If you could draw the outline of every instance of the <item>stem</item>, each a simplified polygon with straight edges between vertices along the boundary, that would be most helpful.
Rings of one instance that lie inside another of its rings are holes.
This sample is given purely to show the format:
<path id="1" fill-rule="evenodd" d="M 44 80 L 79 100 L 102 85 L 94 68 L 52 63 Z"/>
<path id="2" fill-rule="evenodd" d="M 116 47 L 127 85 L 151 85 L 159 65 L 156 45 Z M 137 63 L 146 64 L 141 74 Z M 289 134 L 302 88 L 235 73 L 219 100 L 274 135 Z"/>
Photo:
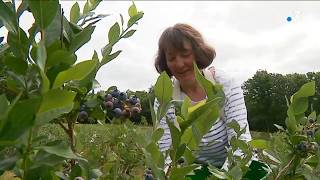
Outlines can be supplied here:
<path id="1" fill-rule="evenodd" d="M 24 171 L 22 179 L 26 179 L 28 170 L 28 164 L 27 159 L 29 154 L 31 150 L 32 136 L 33 129 L 32 127 L 29 131 L 29 133 L 27 145 L 26 151 L 23 156 L 23 173 Z"/>
<path id="2" fill-rule="evenodd" d="M 62 128 L 65 132 L 65 133 L 69 134 L 68 133 L 69 130 L 60 122 L 57 123 L 61 126 L 59 127 L 63 127 Z"/>
<path id="3" fill-rule="evenodd" d="M 275 180 L 278 180 L 280 177 L 286 170 L 291 164 L 296 157 L 296 155 L 293 155 L 293 156 L 286 166 L 282 169 L 281 170 L 276 177 Z"/>

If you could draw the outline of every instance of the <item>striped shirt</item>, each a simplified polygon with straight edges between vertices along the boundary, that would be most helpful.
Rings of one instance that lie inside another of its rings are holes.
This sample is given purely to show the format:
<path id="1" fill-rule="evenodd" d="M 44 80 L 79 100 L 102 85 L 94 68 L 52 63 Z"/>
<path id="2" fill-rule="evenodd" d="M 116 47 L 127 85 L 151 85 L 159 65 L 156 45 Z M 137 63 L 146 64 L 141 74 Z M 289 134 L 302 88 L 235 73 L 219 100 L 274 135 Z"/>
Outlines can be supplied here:
<path id="1" fill-rule="evenodd" d="M 212 165 L 217 167 L 221 167 L 225 163 L 227 155 L 227 147 L 229 147 L 229 142 L 233 136 L 236 136 L 236 132 L 231 128 L 227 127 L 227 123 L 231 122 L 233 119 L 239 123 L 241 129 L 246 128 L 246 132 L 240 136 L 240 139 L 247 141 L 247 142 L 251 140 L 251 136 L 247 119 L 247 112 L 245 104 L 242 90 L 240 84 L 233 79 L 229 77 L 226 73 L 216 68 L 214 80 L 215 82 L 223 85 L 223 88 L 226 98 L 223 112 L 220 117 L 211 128 L 208 133 L 204 135 L 200 142 L 199 146 L 199 150 L 196 155 L 197 160 L 206 162 Z M 162 118 L 158 126 L 164 129 L 164 134 L 159 141 L 159 145 L 160 151 L 164 152 L 170 148 L 171 144 L 171 137 L 169 128 L 166 122 L 165 118 Z M 176 121 L 175 110 L 173 104 L 168 110 L 166 114 L 169 121 Z M 159 104 L 156 99 L 154 105 L 155 113 L 158 108 Z M 240 156 L 241 152 L 235 152 Z M 170 163 L 170 159 L 165 162 Z M 180 100 L 184 100 L 182 96 Z M 211 78 L 205 77 L 209 80 Z"/>

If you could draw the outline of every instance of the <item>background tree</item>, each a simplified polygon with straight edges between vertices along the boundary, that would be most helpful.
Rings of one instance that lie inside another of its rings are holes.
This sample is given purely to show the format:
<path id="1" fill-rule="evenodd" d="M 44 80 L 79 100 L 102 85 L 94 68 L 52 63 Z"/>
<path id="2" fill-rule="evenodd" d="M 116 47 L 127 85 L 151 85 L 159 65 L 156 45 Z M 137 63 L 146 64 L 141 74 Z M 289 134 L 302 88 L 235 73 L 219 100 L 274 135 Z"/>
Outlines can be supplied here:
<path id="1" fill-rule="evenodd" d="M 286 98 L 291 96 L 304 84 L 312 80 L 316 81 L 316 88 L 319 88 L 320 79 L 319 78 L 320 73 L 310 72 L 306 74 L 299 74 L 297 73 L 284 75 L 275 73 L 269 73 L 264 70 L 258 70 L 254 76 L 246 81 L 243 85 L 245 100 L 247 106 L 248 114 L 248 119 L 250 126 L 251 130 L 260 131 L 264 131 L 271 132 L 276 130 L 276 127 L 272 124 L 277 124 L 283 126 L 285 125 L 285 121 L 287 108 Z M 309 101 L 313 110 L 319 110 L 319 91 L 311 100 L 310 98 Z M 309 108 L 309 113 L 311 110 Z"/>

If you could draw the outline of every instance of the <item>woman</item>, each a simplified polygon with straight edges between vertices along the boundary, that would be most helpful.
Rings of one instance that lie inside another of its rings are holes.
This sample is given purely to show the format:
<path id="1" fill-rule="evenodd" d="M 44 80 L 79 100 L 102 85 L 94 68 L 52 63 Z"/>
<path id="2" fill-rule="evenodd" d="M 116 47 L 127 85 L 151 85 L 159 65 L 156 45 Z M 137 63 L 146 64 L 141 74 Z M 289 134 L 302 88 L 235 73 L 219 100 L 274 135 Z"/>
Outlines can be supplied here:
<path id="1" fill-rule="evenodd" d="M 202 139 L 199 145 L 200 150 L 197 156 L 197 161 L 208 163 L 217 167 L 222 167 L 226 161 L 227 151 L 231 137 L 236 135 L 233 129 L 227 127 L 227 123 L 236 120 L 239 124 L 241 128 L 246 128 L 246 132 L 239 138 L 250 142 L 251 138 L 247 117 L 247 113 L 242 90 L 240 84 L 235 81 L 224 72 L 213 67 L 207 68 L 212 62 L 216 55 L 215 50 L 204 42 L 202 35 L 195 29 L 189 25 L 185 24 L 177 24 L 172 27 L 167 28 L 162 34 L 159 40 L 157 56 L 155 60 L 155 68 L 159 73 L 166 71 L 173 81 L 174 87 L 173 99 L 178 100 L 183 100 L 185 96 L 189 97 L 194 105 L 206 99 L 206 92 L 201 87 L 195 78 L 193 66 L 194 60 L 198 67 L 206 78 L 212 82 L 222 84 L 226 98 L 223 113 L 210 130 Z M 159 123 L 160 127 L 164 128 L 165 132 L 158 144 L 162 152 L 170 148 L 171 143 L 171 138 L 169 129 L 164 118 Z M 175 121 L 175 110 L 172 106 L 167 112 L 167 116 L 171 121 Z M 153 108 L 158 109 L 159 103 L 156 100 Z M 170 159 L 165 163 L 170 165 Z"/>

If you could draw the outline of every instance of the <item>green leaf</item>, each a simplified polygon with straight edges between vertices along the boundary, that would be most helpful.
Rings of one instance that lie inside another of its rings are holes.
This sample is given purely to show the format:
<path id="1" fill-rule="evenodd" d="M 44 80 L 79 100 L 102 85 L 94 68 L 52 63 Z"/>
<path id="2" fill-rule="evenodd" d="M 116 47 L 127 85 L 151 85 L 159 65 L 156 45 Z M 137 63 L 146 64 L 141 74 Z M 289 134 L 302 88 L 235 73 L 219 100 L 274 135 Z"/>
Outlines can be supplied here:
<path id="1" fill-rule="evenodd" d="M 87 161 L 87 160 L 73 153 L 70 147 L 71 146 L 68 146 L 66 142 L 62 141 L 56 141 L 53 145 L 41 146 L 34 149 L 37 149 L 42 150 L 48 153 L 50 153 L 60 157 L 62 157 L 70 159 L 75 159 Z"/>
<path id="2" fill-rule="evenodd" d="M 94 51 L 94 55 L 93 53 L 92 59 L 98 60 L 99 62 L 99 58 L 97 53 L 95 49 Z"/>
<path id="3" fill-rule="evenodd" d="M 19 34 L 15 34 L 11 32 L 8 33 L 7 41 L 10 46 L 11 51 L 12 51 L 15 56 L 20 58 L 25 61 L 27 60 L 30 42 L 26 34 L 23 29 L 20 28 L 19 30 Z"/>
<path id="4" fill-rule="evenodd" d="M 188 127 L 192 124 L 195 124 L 197 129 L 199 129 L 201 134 L 203 134 L 202 137 L 205 133 L 205 132 L 209 131 L 212 126 L 218 118 L 219 117 L 220 109 L 218 106 L 218 103 L 223 99 L 221 98 L 216 98 L 208 102 L 198 108 L 191 113 L 190 112 L 188 120 L 185 121 L 180 124 L 180 127 L 182 131 Z"/>
<path id="5" fill-rule="evenodd" d="M 54 154 L 48 153 L 45 151 L 39 150 L 34 159 L 35 161 L 35 162 L 31 168 L 33 169 L 41 166 L 46 165 L 44 166 L 54 167 L 58 165 L 64 161 L 65 159 L 65 158 L 58 156 Z"/>
<path id="6" fill-rule="evenodd" d="M 12 11 L 12 9 L 7 6 L 4 1 L 0 1 L 0 20 L 7 29 L 9 31 L 17 35 L 18 33 L 18 26 L 16 18 L 16 14 Z"/>
<path id="7" fill-rule="evenodd" d="M 128 11 L 129 16 L 132 17 L 138 13 L 137 10 L 137 9 L 134 2 L 133 3 L 129 8 Z"/>
<path id="8" fill-rule="evenodd" d="M 124 33 L 123 38 L 127 38 L 132 36 L 136 31 L 137 30 L 132 30 L 128 31 L 125 35 Z"/>
<path id="9" fill-rule="evenodd" d="M 108 55 L 104 56 L 101 62 L 101 66 L 109 62 L 117 57 L 118 57 L 118 56 L 122 51 L 123 50 L 118 50 L 118 51 L 110 55 Z"/>
<path id="10" fill-rule="evenodd" d="M 93 110 L 90 114 L 91 117 L 96 119 L 99 120 L 104 120 L 106 119 L 105 114 L 102 109 L 101 106 L 95 106 L 93 109 Z"/>
<path id="11" fill-rule="evenodd" d="M 288 118 L 285 121 L 285 123 L 290 133 L 292 133 L 296 132 L 297 127 L 295 118 L 294 113 L 292 107 L 293 106 L 289 106 L 289 107 L 287 111 Z"/>
<path id="12" fill-rule="evenodd" d="M 45 72 L 46 61 L 47 57 L 46 49 L 44 43 L 44 41 L 42 40 L 38 43 L 37 52 L 37 58 L 36 62 L 39 67 L 41 70 L 41 71 Z"/>
<path id="13" fill-rule="evenodd" d="M 254 139 L 249 142 L 249 143 L 253 148 L 264 149 L 269 149 L 268 141 L 267 141 L 263 139 Z"/>
<path id="14" fill-rule="evenodd" d="M 193 156 L 193 152 L 189 149 L 188 145 L 185 150 L 183 155 L 186 159 L 189 164 L 193 163 L 195 160 L 196 159 L 194 155 Z"/>
<path id="15" fill-rule="evenodd" d="M 55 0 L 38 1 L 30 0 L 28 2 L 28 3 L 37 24 L 39 25 L 40 29 L 46 29 L 50 24 L 53 20 L 56 15 L 59 8 L 59 1 Z"/>
<path id="16" fill-rule="evenodd" d="M 76 95 L 76 93 L 71 91 L 56 89 L 52 89 L 45 94 L 44 93 L 43 98 L 39 111 L 36 116 L 36 123 L 39 125 L 45 124 L 54 119 L 57 118 L 63 114 L 68 113 L 72 110 L 73 106 L 73 101 Z"/>
<path id="17" fill-rule="evenodd" d="M 184 119 L 188 119 L 189 113 L 188 114 L 188 109 L 191 105 L 191 99 L 187 96 L 186 96 L 183 102 L 181 109 L 181 113 Z"/>
<path id="18" fill-rule="evenodd" d="M 291 100 L 295 101 L 294 100 L 302 97 L 306 97 L 313 96 L 315 93 L 315 81 L 311 81 L 311 82 L 305 84 L 293 95 Z"/>
<path id="19" fill-rule="evenodd" d="M 118 41 L 120 34 L 120 27 L 117 21 L 109 30 L 108 35 L 109 44 L 113 44 L 117 41 Z"/>
<path id="20" fill-rule="evenodd" d="M 166 121 L 169 127 L 172 141 L 172 145 L 174 150 L 178 148 L 179 144 L 180 144 L 181 134 L 180 130 L 172 123 L 174 122 L 170 122 L 166 117 Z"/>
<path id="21" fill-rule="evenodd" d="M 57 50 L 52 53 L 48 54 L 48 56 L 46 64 L 47 67 L 50 67 L 60 63 L 63 63 L 68 65 L 72 65 L 76 62 L 77 58 L 75 54 L 71 52 L 64 50 Z"/>
<path id="22" fill-rule="evenodd" d="M 211 174 L 212 172 L 212 175 L 219 179 L 226 179 L 231 180 L 231 179 L 227 174 L 226 172 L 220 171 L 221 170 L 213 166 L 211 166 L 209 167 Z"/>
<path id="23" fill-rule="evenodd" d="M 71 9 L 70 14 L 70 21 L 73 23 L 77 24 L 78 20 L 79 22 L 80 14 L 80 8 L 78 2 L 74 3 Z"/>
<path id="24" fill-rule="evenodd" d="M 163 72 L 162 72 L 158 78 L 156 83 L 154 87 L 154 92 L 157 99 L 161 105 L 164 105 L 171 101 L 173 90 L 172 83 L 170 78 L 165 71 Z"/>
<path id="25" fill-rule="evenodd" d="M 69 50 L 73 52 L 77 51 L 77 50 L 91 39 L 91 36 L 94 31 L 95 27 L 91 26 L 88 26 L 84 28 L 81 32 L 76 34 L 72 39 L 70 43 L 70 45 Z"/>
<path id="26" fill-rule="evenodd" d="M 182 158 L 182 156 L 185 152 L 186 148 L 186 144 L 184 143 L 182 144 L 177 148 L 176 155 L 175 159 L 178 160 L 181 156 Z"/>
<path id="27" fill-rule="evenodd" d="M 154 160 L 153 161 L 152 155 L 151 153 L 147 151 L 143 148 L 142 149 L 143 153 L 145 156 L 147 166 L 151 168 L 155 178 L 161 179 L 165 179 L 165 174 L 163 170 L 159 168 L 158 167 Z M 164 156 L 161 154 L 160 154 L 160 155 Z"/>
<path id="28" fill-rule="evenodd" d="M 110 55 L 110 54 L 112 51 L 112 46 L 113 48 L 112 44 L 108 44 L 102 49 L 101 53 L 102 51 L 102 56 L 104 57 L 108 55 Z"/>
<path id="29" fill-rule="evenodd" d="M 195 164 L 191 164 L 193 165 L 188 165 L 183 167 L 177 168 L 179 167 L 173 167 L 172 170 L 171 175 L 169 179 L 172 180 L 177 180 L 184 179 L 186 175 L 201 165 Z"/>
<path id="30" fill-rule="evenodd" d="M 4 115 L 6 112 L 7 114 L 7 112 L 9 108 L 9 102 L 6 97 L 5 94 L 1 94 L 0 97 L 0 117 Z M 0 119 L 1 120 L 1 117 Z M 0 122 L 1 124 L 1 121 Z"/>
<path id="31" fill-rule="evenodd" d="M 164 129 L 162 128 L 157 128 L 152 134 L 152 141 L 156 143 L 158 142 L 163 135 L 164 133 Z"/>
<path id="32" fill-rule="evenodd" d="M 231 170 L 230 169 L 228 173 L 232 178 L 234 180 L 240 180 L 242 177 L 242 173 L 243 175 L 241 168 L 237 165 L 238 166 L 234 166 Z"/>
<path id="33" fill-rule="evenodd" d="M 7 176 L 1 173 L 10 169 L 14 168 L 14 167 L 18 161 L 19 159 L 19 157 L 17 156 L 14 156 L 0 160 L 0 174 L 2 174 L 0 177 L 3 178 L 3 176 Z"/>
<path id="34" fill-rule="evenodd" d="M 209 101 L 217 97 L 225 98 L 224 95 L 223 89 L 222 85 L 216 84 L 214 84 L 210 81 L 205 78 L 202 74 L 198 68 L 196 63 L 194 61 L 194 71 L 196 80 L 197 80 L 205 91 L 207 95 Z M 219 105 L 222 107 L 224 102 L 225 101 L 221 101 Z"/>
<path id="35" fill-rule="evenodd" d="M 4 58 L 4 64 L 11 70 L 18 74 L 23 75 L 26 73 L 28 66 L 26 61 L 24 61 L 21 59 L 14 56 L 9 55 L 5 57 Z"/>
<path id="36" fill-rule="evenodd" d="M 147 151 L 151 154 L 152 160 L 154 164 L 158 164 L 158 163 L 160 159 L 160 157 L 162 154 L 159 149 L 159 148 L 156 144 L 155 142 L 151 142 L 146 148 Z"/>
<path id="37" fill-rule="evenodd" d="M 97 65 L 98 64 L 96 60 L 88 60 L 79 63 L 65 71 L 59 73 L 55 80 L 54 84 L 53 85 L 53 89 L 60 87 L 64 83 L 71 80 L 81 80 L 83 79 L 93 71 L 96 69 Z"/>
<path id="38" fill-rule="evenodd" d="M 240 133 L 240 126 L 238 122 L 234 120 L 231 121 L 231 122 L 227 124 L 227 126 L 233 129 L 237 134 L 238 137 Z"/>
<path id="39" fill-rule="evenodd" d="M 297 145 L 298 144 L 302 141 L 306 141 L 307 140 L 307 136 L 305 135 L 293 135 L 289 137 L 290 140 L 293 145 Z"/>
<path id="40" fill-rule="evenodd" d="M 49 90 L 50 86 L 50 82 L 48 78 L 44 72 L 40 70 L 40 74 L 42 79 L 41 90 L 41 94 L 44 94 Z"/>
<path id="41" fill-rule="evenodd" d="M 83 14 L 86 14 L 91 11 L 95 9 L 99 4 L 102 0 L 87 0 L 87 2 L 86 2 L 83 10 Z"/>
<path id="42" fill-rule="evenodd" d="M 194 137 L 193 138 L 192 128 L 190 127 L 188 127 L 184 132 L 181 137 L 181 144 L 183 143 L 187 144 L 187 148 L 188 146 L 191 150 L 195 150 L 197 148 L 197 144 Z"/>
<path id="43" fill-rule="evenodd" d="M 316 131 L 314 136 L 317 143 L 320 144 L 320 130 L 318 130 Z"/>
<path id="44" fill-rule="evenodd" d="M 67 33 L 69 23 L 66 23 L 65 20 L 66 19 L 62 14 L 61 9 L 59 4 L 59 8 L 55 16 L 49 26 L 46 28 L 44 36 L 45 44 L 45 46 L 49 48 L 51 45 L 58 42 L 59 46 L 59 49 L 65 48 L 64 47 L 66 43 L 69 42 L 69 36 Z M 61 41 L 61 35 L 63 39 Z"/>
<path id="45" fill-rule="evenodd" d="M 151 97 L 149 96 L 151 96 L 149 92 L 148 96 L 149 108 L 151 112 L 150 111 L 153 125 L 153 129 L 156 129 L 157 125 L 156 115 L 153 107 L 151 101 Z"/>
<path id="46" fill-rule="evenodd" d="M 303 97 L 299 98 L 295 98 L 291 105 L 292 107 L 293 113 L 296 115 L 304 113 L 308 108 L 308 98 L 306 97 Z"/>
<path id="47" fill-rule="evenodd" d="M 213 84 L 203 76 L 198 68 L 196 63 L 195 62 L 193 63 L 195 76 L 196 79 L 200 84 L 206 92 L 208 99 L 209 100 L 213 99 L 214 97 Z"/>
<path id="48" fill-rule="evenodd" d="M 128 21 L 127 26 L 129 28 L 134 24 L 140 19 L 143 17 L 144 13 L 142 12 L 138 12 L 138 13 L 131 17 L 130 18 Z"/>
<path id="49" fill-rule="evenodd" d="M 3 123 L 2 129 L 0 129 L 0 144 L 2 144 L 2 141 L 14 141 L 16 140 L 33 126 L 35 118 L 34 117 L 39 108 L 40 102 L 40 98 L 35 98 L 31 99 L 20 101 L 15 104 L 13 104 L 13 106 L 9 113 L 7 118 Z"/>

